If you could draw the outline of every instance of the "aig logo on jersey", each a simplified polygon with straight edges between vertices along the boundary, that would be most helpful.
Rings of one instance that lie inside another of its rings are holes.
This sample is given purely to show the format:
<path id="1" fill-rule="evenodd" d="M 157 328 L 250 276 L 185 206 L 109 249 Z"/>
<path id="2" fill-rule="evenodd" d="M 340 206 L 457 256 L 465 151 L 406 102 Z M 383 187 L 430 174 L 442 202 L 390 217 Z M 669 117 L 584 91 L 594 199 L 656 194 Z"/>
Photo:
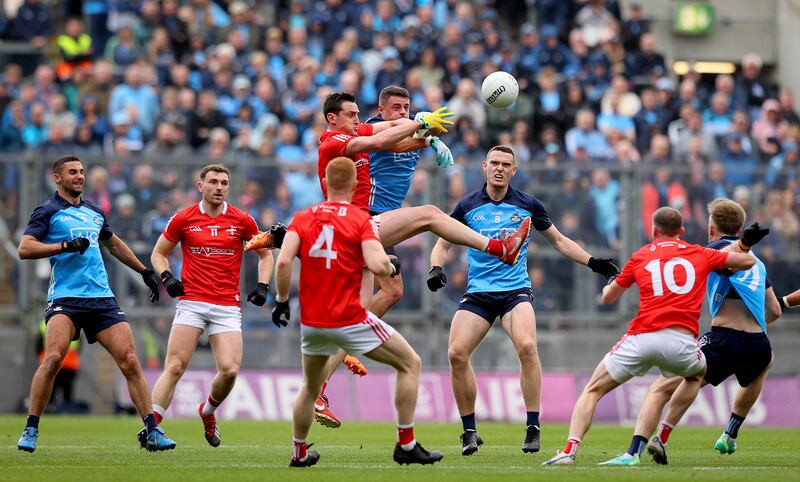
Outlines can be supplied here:
<path id="1" fill-rule="evenodd" d="M 510 220 L 514 223 L 520 223 L 522 220 L 521 216 L 516 212 L 510 217 Z"/>
<path id="2" fill-rule="evenodd" d="M 86 227 L 79 228 L 70 228 L 70 234 L 72 239 L 81 238 L 85 238 L 89 240 L 91 246 L 98 246 L 99 233 L 99 229 Z"/>

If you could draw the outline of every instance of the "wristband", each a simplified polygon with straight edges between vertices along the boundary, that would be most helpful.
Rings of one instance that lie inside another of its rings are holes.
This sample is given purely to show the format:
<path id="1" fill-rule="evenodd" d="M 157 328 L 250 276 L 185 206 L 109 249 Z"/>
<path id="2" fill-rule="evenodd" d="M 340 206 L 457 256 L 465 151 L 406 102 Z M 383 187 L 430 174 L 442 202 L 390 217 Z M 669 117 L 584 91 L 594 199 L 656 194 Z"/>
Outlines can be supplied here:
<path id="1" fill-rule="evenodd" d="M 744 251 L 746 252 L 750 251 L 751 248 L 744 245 L 740 239 L 739 241 L 739 248 Z"/>
<path id="2" fill-rule="evenodd" d="M 278 303 L 283 303 L 288 302 L 288 297 L 287 295 L 286 299 L 281 299 L 281 296 L 277 294 L 275 296 L 275 301 Z"/>
<path id="3" fill-rule="evenodd" d="M 787 296 L 783 296 L 780 301 L 781 301 L 782 308 L 785 310 L 794 308 L 789 304 L 788 298 L 788 294 Z"/>

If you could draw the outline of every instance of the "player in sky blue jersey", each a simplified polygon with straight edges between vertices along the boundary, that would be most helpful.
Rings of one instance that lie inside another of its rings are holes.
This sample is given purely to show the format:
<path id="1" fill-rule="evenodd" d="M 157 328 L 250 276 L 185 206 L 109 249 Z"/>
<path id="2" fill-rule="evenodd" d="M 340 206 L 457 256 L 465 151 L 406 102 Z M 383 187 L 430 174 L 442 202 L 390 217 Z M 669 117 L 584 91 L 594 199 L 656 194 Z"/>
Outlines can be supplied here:
<path id="1" fill-rule="evenodd" d="M 540 444 L 539 416 L 541 385 L 541 367 L 536 346 L 536 331 L 532 292 L 526 262 L 508 266 L 470 248 L 467 255 L 469 267 L 467 292 L 463 297 L 451 323 L 448 354 L 451 370 L 451 383 L 464 430 L 461 436 L 463 455 L 472 455 L 482 442 L 476 431 L 475 406 L 477 392 L 475 376 L 470 361 L 471 355 L 486 335 L 497 317 L 514 345 L 520 361 L 520 383 L 527 412 L 526 431 L 522 449 L 525 453 L 539 452 Z M 534 197 L 510 186 L 510 181 L 517 171 L 514 150 L 502 144 L 489 150 L 483 166 L 487 181 L 485 186 L 463 198 L 450 215 L 485 236 L 500 237 L 504 231 L 514 231 L 522 220 L 530 216 L 534 227 L 564 256 L 588 267 L 609 279 L 620 272 L 610 259 L 594 258 L 574 241 L 560 233 L 551 221 L 543 205 Z M 444 286 L 448 280 L 442 268 L 450 243 L 440 239 L 432 250 L 430 275 L 427 283 L 430 290 L 436 291 Z M 527 259 L 527 238 L 520 257 Z"/>
<path id="2" fill-rule="evenodd" d="M 734 273 L 717 272 L 709 274 L 706 294 L 712 319 L 710 331 L 699 338 L 707 363 L 707 369 L 701 387 L 710 384 L 716 386 L 732 375 L 736 376 L 740 389 L 734 401 L 730 418 L 723 434 L 714 446 L 722 454 L 732 454 L 736 449 L 736 439 L 739 428 L 760 394 L 762 385 L 773 360 L 773 353 L 766 333 L 767 325 L 775 321 L 781 314 L 781 306 L 768 280 L 764 264 L 756 256 L 756 263 L 750 269 Z M 657 433 L 646 447 L 656 463 L 666 464 L 668 460 L 666 446 L 671 432 L 695 398 L 680 377 L 661 378 L 654 383 L 645 400 L 637 421 L 637 427 L 642 427 L 641 433 L 650 433 L 657 423 L 664 406 L 672 398 L 668 412 Z M 738 203 L 721 197 L 709 203 L 709 248 L 742 252 L 746 252 L 770 231 L 760 228 L 757 223 L 746 229 L 741 239 L 737 235 L 744 225 L 745 211 Z"/>
<path id="3" fill-rule="evenodd" d="M 411 184 L 412 178 L 420 158 L 420 150 L 406 152 L 382 151 L 370 152 L 370 178 L 371 182 L 369 201 L 371 215 L 376 215 L 401 208 Z M 410 97 L 408 90 L 398 86 L 388 86 L 382 90 L 379 96 L 378 115 L 367 120 L 371 124 L 383 121 L 389 121 L 409 117 Z M 394 305 L 399 301 L 403 293 L 403 283 L 402 274 L 392 277 L 376 277 L 378 290 L 373 297 L 369 308 L 376 316 L 381 317 Z M 427 137 L 429 144 L 437 153 L 436 159 L 439 166 L 446 168 L 454 162 L 449 148 L 436 136 Z M 395 248 L 386 249 L 387 254 L 396 258 Z"/>
<path id="4" fill-rule="evenodd" d="M 154 451 L 173 449 L 175 445 L 156 424 L 150 400 L 150 391 L 136 354 L 133 335 L 123 312 L 118 305 L 110 288 L 100 249 L 100 244 L 124 264 L 140 273 L 150 292 L 151 303 L 159 299 L 158 279 L 152 270 L 146 268 L 124 242 L 113 233 L 101 208 L 93 203 L 81 199 L 84 185 L 84 170 L 80 160 L 72 155 L 56 159 L 52 167 L 52 175 L 58 190 L 49 200 L 35 209 L 21 239 L 17 254 L 22 259 L 50 258 L 51 276 L 48 292 L 48 304 L 45 313 L 46 328 L 44 357 L 32 380 L 28 421 L 18 444 L 19 450 L 32 452 L 36 449 L 39 420 L 50 397 L 54 380 L 72 340 L 78 340 L 82 329 L 89 343 L 99 342 L 112 356 L 127 380 L 131 398 L 147 428 L 147 450 Z"/>

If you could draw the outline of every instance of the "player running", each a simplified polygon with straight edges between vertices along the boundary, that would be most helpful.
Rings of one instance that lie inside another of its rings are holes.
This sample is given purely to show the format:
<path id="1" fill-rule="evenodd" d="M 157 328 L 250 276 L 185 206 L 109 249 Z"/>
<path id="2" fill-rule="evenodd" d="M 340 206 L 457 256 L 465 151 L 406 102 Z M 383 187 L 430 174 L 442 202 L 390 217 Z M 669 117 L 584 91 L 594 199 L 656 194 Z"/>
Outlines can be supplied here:
<path id="1" fill-rule="evenodd" d="M 775 321 L 781 314 L 780 304 L 768 280 L 763 262 L 754 255 L 755 263 L 750 269 L 734 274 L 713 272 L 708 275 L 707 297 L 712 318 L 710 331 L 700 338 L 701 348 L 709 366 L 698 389 L 708 384 L 715 386 L 734 374 L 741 387 L 735 399 L 731 415 L 724 432 L 714 446 L 721 454 L 732 454 L 736 449 L 736 440 L 739 428 L 760 394 L 765 378 L 774 358 L 769 340 L 766 334 L 767 325 Z M 685 392 L 690 388 L 683 385 L 680 377 L 659 379 L 651 387 L 640 411 L 637 424 L 645 434 L 656 427 L 660 414 L 671 396 L 675 398 L 657 434 L 646 447 L 656 463 L 668 464 L 666 446 L 671 432 L 689 406 L 688 402 L 696 396 Z M 709 248 L 739 252 L 747 252 L 770 231 L 755 224 L 744 230 L 741 240 L 737 235 L 744 225 L 746 211 L 737 203 L 728 199 L 716 199 L 708 205 L 709 219 L 708 226 Z"/>
<path id="2" fill-rule="evenodd" d="M 640 303 L 639 311 L 628 327 L 627 333 L 615 344 L 598 365 L 575 405 L 570 425 L 569 435 L 565 449 L 543 465 L 574 464 L 582 438 L 590 428 L 596 405 L 603 396 L 635 376 L 643 376 L 655 365 L 664 377 L 682 376 L 689 385 L 699 385 L 706 370 L 706 361 L 697 341 L 700 311 L 708 273 L 725 268 L 743 270 L 751 268 L 756 259 L 748 254 L 716 251 L 679 240 L 684 233 L 683 221 L 680 212 L 672 208 L 662 207 L 653 213 L 652 242 L 644 246 L 633 255 L 620 274 L 602 290 L 602 303 L 609 304 L 614 302 L 634 283 L 638 284 Z M 640 457 L 652 429 L 644 434 L 637 425 L 630 447 L 627 452 L 605 462 L 600 465 L 640 465 Z"/>
<path id="3" fill-rule="evenodd" d="M 243 347 L 241 328 L 240 274 L 244 240 L 248 240 L 258 232 L 258 226 L 249 214 L 225 202 L 231 185 L 229 171 L 223 164 L 209 164 L 201 169 L 197 188 L 202 194 L 201 201 L 180 211 L 172 217 L 153 249 L 151 261 L 170 296 L 178 299 L 173 325 L 169 336 L 164 370 L 153 387 L 153 408 L 159 425 L 172 400 L 176 386 L 188 366 L 201 335 L 207 332 L 217 368 L 207 400 L 199 403 L 198 412 L 204 426 L 205 439 L 213 448 L 220 445 L 220 432 L 216 422 L 215 411 L 233 389 L 241 364 Z M 247 301 L 259 307 L 266 302 L 273 263 L 272 253 L 267 249 L 258 249 L 258 284 L 248 294 Z M 168 257 L 179 242 L 181 246 L 183 262 L 179 279 L 171 273 Z"/>
<path id="4" fill-rule="evenodd" d="M 418 394 L 421 359 L 403 337 L 389 325 L 365 310 L 361 303 L 360 292 L 364 266 L 377 276 L 390 276 L 395 270 L 377 237 L 377 228 L 367 212 L 351 204 L 356 183 L 356 167 L 349 158 L 337 158 L 328 163 L 323 181 L 328 189 L 327 201 L 296 214 L 285 237 L 276 266 L 276 306 L 273 311 L 273 323 L 286 326 L 290 316 L 288 300 L 291 282 L 293 258 L 298 255 L 301 265 L 299 286 L 301 311 L 301 336 L 304 382 L 294 406 L 293 421 L 293 452 L 289 467 L 306 467 L 316 464 L 320 456 L 317 450 L 308 450 L 307 437 L 314 419 L 314 404 L 326 380 L 328 359 L 342 348 L 352 354 L 365 354 L 368 358 L 392 366 L 397 372 L 395 399 L 398 439 L 393 458 L 399 464 L 432 464 L 442 459 L 442 453 L 426 451 L 414 438 L 413 418 Z"/>
<path id="5" fill-rule="evenodd" d="M 392 150 L 381 150 L 369 153 L 370 189 L 369 207 L 371 215 L 378 215 L 401 208 L 411 184 L 412 178 L 420 158 L 420 150 L 411 150 L 403 152 Z M 390 86 L 383 89 L 379 94 L 378 115 L 367 120 L 367 124 L 377 124 L 382 122 L 409 118 L 410 102 L 410 95 L 407 89 L 397 86 Z M 369 310 L 379 317 L 383 317 L 387 311 L 399 301 L 403 293 L 403 283 L 402 274 L 392 277 L 377 277 L 375 281 L 378 288 L 372 299 Z M 423 147 L 429 143 L 431 148 L 436 150 L 436 163 L 445 169 L 454 163 L 452 154 L 444 142 L 434 136 L 429 140 L 417 141 Z M 390 257 L 397 257 L 394 247 L 385 250 Z M 429 113 L 420 111 L 414 119 L 422 118 Z"/>
<path id="6" fill-rule="evenodd" d="M 150 451 L 172 450 L 176 445 L 157 425 L 150 401 L 150 391 L 137 357 L 131 329 L 109 286 L 100 248 L 100 243 L 119 261 L 141 274 L 143 281 L 150 291 L 149 300 L 154 303 L 159 297 L 158 280 L 153 271 L 145 267 L 123 240 L 114 234 L 101 208 L 94 203 L 81 199 L 85 181 L 83 165 L 78 157 L 66 156 L 58 159 L 52 164 L 52 176 L 58 190 L 51 198 L 33 211 L 18 248 L 19 259 L 33 259 L 50 258 L 51 272 L 45 318 L 47 324 L 43 359 L 32 380 L 29 413 L 26 426 L 18 442 L 18 450 L 34 452 L 37 446 L 39 420 L 50 397 L 55 379 L 71 342 L 79 339 L 82 329 L 90 345 L 98 341 L 111 355 L 126 379 L 132 401 L 145 424 L 145 447 Z"/>
<path id="7" fill-rule="evenodd" d="M 450 362 L 451 384 L 463 426 L 461 437 L 463 455 L 472 455 L 482 442 L 476 430 L 475 407 L 477 392 L 475 375 L 469 358 L 488 333 L 497 316 L 513 344 L 520 362 L 520 383 L 527 412 L 526 433 L 521 450 L 526 453 L 538 452 L 540 448 L 540 425 L 539 420 L 541 385 L 541 366 L 536 346 L 536 330 L 532 291 L 526 262 L 508 266 L 477 250 L 468 250 L 469 271 L 467 292 L 463 297 L 451 323 L 448 356 Z M 518 170 L 513 149 L 503 144 L 490 149 L 483 163 L 483 170 L 487 181 L 485 186 L 461 199 L 450 215 L 477 232 L 492 236 L 498 236 L 505 231 L 517 229 L 523 218 L 531 217 L 533 226 L 563 255 L 609 278 L 617 275 L 619 271 L 610 259 L 593 257 L 571 239 L 561 234 L 549 218 L 545 209 L 538 199 L 510 186 L 510 182 Z M 447 279 L 442 268 L 450 243 L 440 238 L 433 249 L 430 257 L 431 269 L 427 283 L 430 290 L 435 291 L 445 286 Z M 527 238 L 520 254 L 522 260 L 527 258 Z"/>
<path id="8" fill-rule="evenodd" d="M 434 138 L 413 139 L 409 136 L 419 131 L 427 132 L 431 130 L 447 132 L 446 126 L 454 124 L 447 118 L 454 115 L 444 107 L 422 116 L 416 121 L 404 118 L 372 124 L 362 124 L 359 120 L 359 109 L 352 94 L 336 92 L 326 98 L 323 109 L 328 127 L 320 137 L 318 172 L 323 193 L 327 196 L 325 185 L 322 181 L 327 164 L 336 157 L 347 157 L 352 159 L 357 169 L 357 181 L 352 205 L 364 210 L 369 211 L 370 185 L 370 152 L 387 150 L 402 151 L 415 151 L 433 142 Z M 374 218 L 379 230 L 379 238 L 384 248 L 389 248 L 420 233 L 428 231 L 455 244 L 470 247 L 497 257 L 505 263 L 512 265 L 516 262 L 530 228 L 530 219 L 523 219 L 517 231 L 500 239 L 489 238 L 474 231 L 448 216 L 433 205 L 389 210 Z M 323 389 L 317 402 L 317 418 L 320 423 L 331 428 L 338 428 L 342 423 L 330 409 Z M 345 358 L 344 351 L 331 358 L 327 371 L 330 377 Z M 373 284 L 372 276 L 367 272 L 364 281 L 365 298 L 371 297 Z M 266 239 L 259 235 L 250 241 L 246 249 L 265 247 Z M 358 360 L 351 360 L 348 366 L 355 372 L 362 375 L 365 371 Z"/>

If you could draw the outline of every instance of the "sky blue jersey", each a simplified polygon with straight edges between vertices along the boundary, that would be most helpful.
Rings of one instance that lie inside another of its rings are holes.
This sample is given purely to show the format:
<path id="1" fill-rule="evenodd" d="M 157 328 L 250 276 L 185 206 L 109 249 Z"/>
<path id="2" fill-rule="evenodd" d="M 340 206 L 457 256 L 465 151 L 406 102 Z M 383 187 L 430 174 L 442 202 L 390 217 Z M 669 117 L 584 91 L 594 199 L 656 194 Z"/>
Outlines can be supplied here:
<path id="1" fill-rule="evenodd" d="M 401 208 L 411 184 L 414 171 L 420 159 L 419 151 L 406 152 L 376 151 L 370 153 L 370 173 L 371 181 L 369 202 L 370 206 L 370 211 L 380 213 Z M 372 124 L 384 121 L 381 115 L 367 119 L 367 123 Z"/>
<path id="2" fill-rule="evenodd" d="M 532 217 L 532 226 L 539 231 L 547 230 L 552 224 L 544 207 L 539 200 L 532 196 L 509 186 L 506 196 L 499 202 L 490 199 L 485 184 L 481 189 L 469 194 L 460 200 L 451 213 L 451 217 L 460 221 L 479 233 L 498 240 L 504 230 L 509 234 L 518 229 L 521 222 L 527 217 Z M 520 254 L 520 261 L 512 266 L 507 265 L 495 257 L 475 249 L 468 249 L 467 258 L 469 267 L 467 292 L 499 292 L 531 287 L 526 264 L 528 243 L 527 238 Z"/>
<path id="3" fill-rule="evenodd" d="M 33 211 L 24 234 L 29 235 L 46 244 L 59 243 L 81 237 L 89 239 L 90 245 L 83 254 L 76 252 L 56 254 L 50 257 L 51 275 L 48 291 L 48 301 L 64 297 L 83 298 L 98 298 L 113 297 L 99 246 L 99 241 L 110 238 L 113 233 L 101 208 L 90 201 L 82 200 L 79 206 L 72 205 L 56 192 L 52 197 Z"/>
<path id="4" fill-rule="evenodd" d="M 756 262 L 750 269 L 734 273 L 729 276 L 712 272 L 708 275 L 707 292 L 711 317 L 716 315 L 726 298 L 742 299 L 747 307 L 762 329 L 766 334 L 767 330 L 765 316 L 765 290 L 770 287 L 764 263 L 751 251 L 750 254 L 755 257 Z M 707 247 L 714 249 L 722 249 L 739 238 L 726 236 L 711 243 Z"/>

